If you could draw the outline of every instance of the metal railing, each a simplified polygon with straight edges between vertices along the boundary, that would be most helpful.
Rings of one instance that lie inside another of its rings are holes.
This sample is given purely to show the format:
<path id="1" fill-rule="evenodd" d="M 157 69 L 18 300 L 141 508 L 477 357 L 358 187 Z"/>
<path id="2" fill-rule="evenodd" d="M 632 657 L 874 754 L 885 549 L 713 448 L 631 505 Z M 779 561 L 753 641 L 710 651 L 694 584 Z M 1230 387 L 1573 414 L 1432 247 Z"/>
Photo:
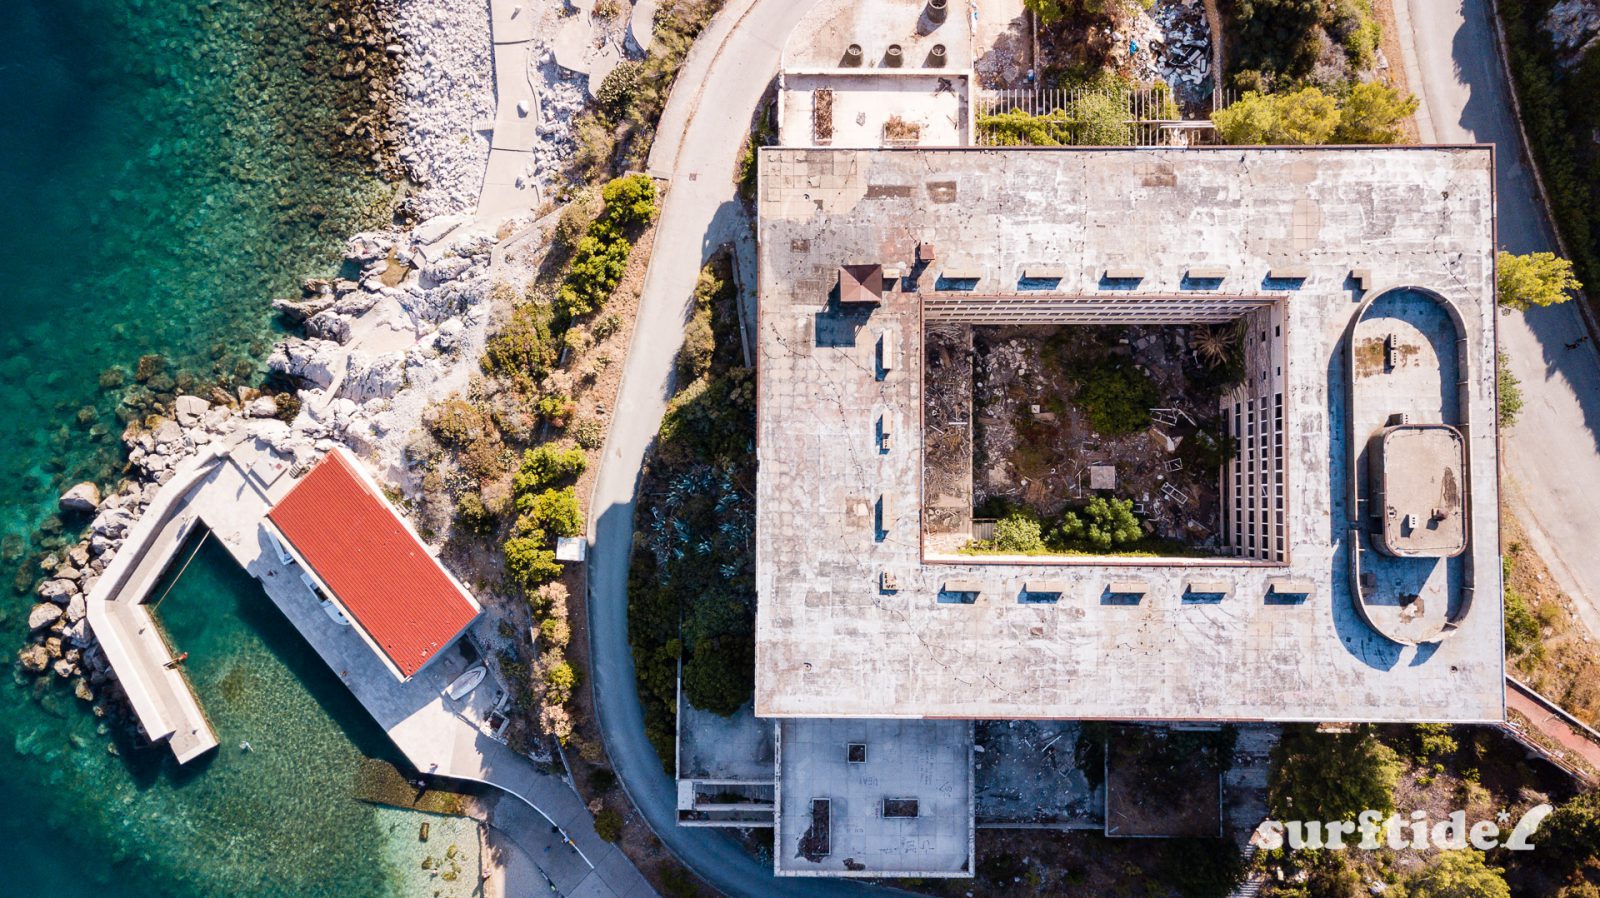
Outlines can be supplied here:
<path id="1" fill-rule="evenodd" d="M 1184 118 L 1172 91 L 1163 87 L 1146 88 L 1039 88 L 978 90 L 973 97 L 975 141 L 980 146 L 1054 146 L 1101 145 L 1165 146 L 1215 142 L 1214 129 L 1209 118 Z M 1125 110 L 1126 133 L 1109 135 L 1089 123 L 1090 114 L 1101 118 L 1108 103 Z M 1238 99 L 1232 91 L 1215 91 L 1212 100 L 1212 112 Z"/>

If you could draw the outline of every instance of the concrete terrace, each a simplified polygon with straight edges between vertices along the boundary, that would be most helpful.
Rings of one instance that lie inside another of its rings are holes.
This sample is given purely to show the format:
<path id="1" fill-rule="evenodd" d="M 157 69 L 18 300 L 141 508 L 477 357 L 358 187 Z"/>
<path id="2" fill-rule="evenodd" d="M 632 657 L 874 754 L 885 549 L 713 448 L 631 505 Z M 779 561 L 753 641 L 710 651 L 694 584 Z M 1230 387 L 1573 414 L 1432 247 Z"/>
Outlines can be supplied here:
<path id="1" fill-rule="evenodd" d="M 293 487 L 294 478 L 283 473 L 289 464 L 253 438 L 185 462 L 158 495 L 118 557 L 134 557 L 129 548 L 152 557 L 170 552 L 196 522 L 209 528 L 239 564 L 261 582 L 265 592 L 390 737 L 414 768 L 425 774 L 492 785 L 521 800 L 559 832 L 568 847 L 532 859 L 561 894 L 597 898 L 654 895 L 647 881 L 617 848 L 594 833 L 592 815 L 564 779 L 540 773 L 531 761 L 490 736 L 483 724 L 495 699 L 492 678 L 461 701 L 450 701 L 443 692 L 456 676 L 476 661 L 475 652 L 460 641 L 404 682 L 397 680 L 353 627 L 335 622 L 293 567 L 280 561 L 264 523 L 267 510 Z M 137 684 L 162 672 L 156 656 L 125 653 L 128 665 L 107 649 L 120 680 Z M 162 509 L 170 506 L 181 510 L 165 518 L 190 522 L 181 530 L 163 521 Z M 127 590 L 106 603 L 137 601 L 143 596 Z M 110 569 L 102 582 L 115 581 Z"/>
<path id="2" fill-rule="evenodd" d="M 1483 146 L 1403 149 L 976 150 L 764 150 L 761 157 L 757 678 L 758 716 L 1499 721 L 1505 716 L 1497 535 L 1493 295 L 1494 203 L 1491 151 Z M 1060 267 L 1049 297 L 1260 296 L 1284 299 L 1287 530 L 1288 560 L 1282 564 L 1246 559 L 929 559 L 922 545 L 922 311 L 925 298 L 957 295 L 940 272 L 955 272 L 976 296 L 1016 296 L 1025 269 Z M 1366 624 L 1351 600 L 1349 372 L 1343 349 L 1361 299 L 1401 285 L 1434 290 L 1460 312 L 1467 369 L 1461 375 L 1472 490 L 1469 562 L 1477 573 L 1475 608 L 1443 642 L 1418 648 L 1397 644 Z M 846 263 L 879 264 L 915 276 L 918 288 L 886 289 L 880 305 L 842 311 L 833 292 Z M 1194 601 L 1184 595 L 1190 576 L 1229 581 L 1233 591 L 1220 601 Z M 1056 602 L 1022 603 L 1022 583 L 1044 577 L 1065 584 Z M 970 605 L 943 600 L 952 581 L 976 581 L 982 591 Z M 1198 291 L 1185 275 L 1192 268 L 1226 269 L 1224 278 Z M 1287 596 L 1270 585 L 1285 578 L 1310 582 L 1308 597 Z M 1146 590 L 1132 601 L 1111 593 L 1111 583 L 1131 579 Z M 938 261 L 915 269 L 914 245 L 935 243 Z M 1135 283 L 1105 281 L 1107 269 L 1139 269 Z M 885 422 L 896 430 L 893 449 L 880 447 Z M 1368 273 L 1365 293 L 1351 279 L 1357 268 Z"/>

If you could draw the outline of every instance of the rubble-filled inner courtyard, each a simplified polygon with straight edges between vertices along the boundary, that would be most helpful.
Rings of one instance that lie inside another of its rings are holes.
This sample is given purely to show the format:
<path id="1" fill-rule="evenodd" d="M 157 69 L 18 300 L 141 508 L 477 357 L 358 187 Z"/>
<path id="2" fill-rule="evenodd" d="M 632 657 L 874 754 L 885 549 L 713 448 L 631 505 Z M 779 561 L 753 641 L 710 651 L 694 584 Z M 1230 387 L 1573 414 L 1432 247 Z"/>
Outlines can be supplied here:
<path id="1" fill-rule="evenodd" d="M 961 458 L 965 440 L 938 441 L 930 434 L 925 477 L 938 494 L 960 494 L 958 479 L 971 473 L 971 502 L 980 546 L 988 531 L 983 522 L 1016 514 L 1039 518 L 1051 540 L 1065 511 L 1079 513 L 1092 497 L 1126 501 L 1141 525 L 1138 541 L 1116 547 L 1119 552 L 1167 555 L 1214 555 L 1227 551 L 1221 524 L 1221 471 L 1237 448 L 1223 421 L 1221 399 L 1244 376 L 1238 326 L 1206 325 L 940 327 L 928 332 L 924 420 L 938 422 L 942 435 L 960 419 L 963 403 L 971 403 L 972 460 Z M 964 528 L 955 519 L 935 530 L 941 546 L 960 540 Z M 954 364 L 953 355 L 970 352 L 970 364 Z M 1070 551 L 1068 538 L 1057 550 Z"/>

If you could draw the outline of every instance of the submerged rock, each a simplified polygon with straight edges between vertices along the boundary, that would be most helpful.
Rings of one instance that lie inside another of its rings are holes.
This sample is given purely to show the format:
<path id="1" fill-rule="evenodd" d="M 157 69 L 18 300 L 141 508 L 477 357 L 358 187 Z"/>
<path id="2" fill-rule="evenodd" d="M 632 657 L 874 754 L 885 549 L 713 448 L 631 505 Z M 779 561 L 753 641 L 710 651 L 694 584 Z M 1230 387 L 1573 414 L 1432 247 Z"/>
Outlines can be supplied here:
<path id="1" fill-rule="evenodd" d="M 30 644 L 18 652 L 18 664 L 24 670 L 31 673 L 41 673 L 49 666 L 50 658 L 43 646 L 36 644 Z"/>

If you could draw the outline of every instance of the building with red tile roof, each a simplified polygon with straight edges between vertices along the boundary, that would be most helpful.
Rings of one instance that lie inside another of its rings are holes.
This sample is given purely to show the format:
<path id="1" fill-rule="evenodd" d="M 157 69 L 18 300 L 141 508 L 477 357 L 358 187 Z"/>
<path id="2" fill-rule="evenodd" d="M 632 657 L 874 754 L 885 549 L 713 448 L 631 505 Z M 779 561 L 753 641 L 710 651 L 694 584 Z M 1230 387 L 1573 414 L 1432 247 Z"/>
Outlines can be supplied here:
<path id="1" fill-rule="evenodd" d="M 331 602 L 345 615 L 398 679 L 408 680 L 451 645 L 482 612 L 478 602 L 442 565 L 384 497 L 380 489 L 348 451 L 337 447 L 321 460 L 267 513 L 273 534 Z"/>

